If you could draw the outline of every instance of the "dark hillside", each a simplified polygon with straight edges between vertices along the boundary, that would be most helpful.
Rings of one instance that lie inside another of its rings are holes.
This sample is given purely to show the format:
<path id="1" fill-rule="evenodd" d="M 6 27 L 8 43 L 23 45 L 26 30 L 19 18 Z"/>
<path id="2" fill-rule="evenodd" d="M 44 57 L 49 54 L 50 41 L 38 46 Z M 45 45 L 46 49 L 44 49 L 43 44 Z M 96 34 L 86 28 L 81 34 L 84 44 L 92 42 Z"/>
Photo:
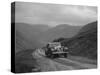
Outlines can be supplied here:
<path id="1" fill-rule="evenodd" d="M 97 59 L 97 22 L 93 22 L 93 23 L 88 24 L 81 29 L 79 33 L 79 34 L 72 38 L 71 39 L 62 41 L 62 44 L 66 46 L 68 46 L 71 51 L 71 54 L 74 55 L 86 57 L 93 59 Z"/>

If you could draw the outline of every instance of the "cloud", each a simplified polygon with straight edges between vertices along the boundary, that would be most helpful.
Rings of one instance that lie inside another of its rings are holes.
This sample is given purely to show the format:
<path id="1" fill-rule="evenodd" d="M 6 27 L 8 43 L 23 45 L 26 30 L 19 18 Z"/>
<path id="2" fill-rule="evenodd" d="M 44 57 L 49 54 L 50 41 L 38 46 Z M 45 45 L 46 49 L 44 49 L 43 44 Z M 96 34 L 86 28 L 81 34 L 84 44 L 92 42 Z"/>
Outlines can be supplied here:
<path id="1" fill-rule="evenodd" d="M 16 22 L 21 22 L 35 24 L 46 24 L 54 26 L 58 24 L 64 24 L 79 25 L 83 25 L 90 22 L 97 20 L 97 7 L 89 6 L 85 6 L 67 5 L 55 4 L 51 4 L 37 3 L 33 3 L 21 2 L 17 2 L 16 5 Z"/>

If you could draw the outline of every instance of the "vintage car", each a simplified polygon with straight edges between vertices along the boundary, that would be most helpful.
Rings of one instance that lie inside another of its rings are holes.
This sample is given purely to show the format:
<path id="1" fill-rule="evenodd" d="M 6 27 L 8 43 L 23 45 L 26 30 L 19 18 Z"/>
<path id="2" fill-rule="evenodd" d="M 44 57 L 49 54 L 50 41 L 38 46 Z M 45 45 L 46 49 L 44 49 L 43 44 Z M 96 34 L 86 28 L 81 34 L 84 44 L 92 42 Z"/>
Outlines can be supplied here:
<path id="1" fill-rule="evenodd" d="M 67 57 L 67 56 L 69 52 L 67 47 L 61 46 L 61 43 L 59 42 L 54 42 L 52 43 L 48 43 L 45 49 L 45 55 L 48 57 L 52 58 L 61 56 L 66 57 Z"/>

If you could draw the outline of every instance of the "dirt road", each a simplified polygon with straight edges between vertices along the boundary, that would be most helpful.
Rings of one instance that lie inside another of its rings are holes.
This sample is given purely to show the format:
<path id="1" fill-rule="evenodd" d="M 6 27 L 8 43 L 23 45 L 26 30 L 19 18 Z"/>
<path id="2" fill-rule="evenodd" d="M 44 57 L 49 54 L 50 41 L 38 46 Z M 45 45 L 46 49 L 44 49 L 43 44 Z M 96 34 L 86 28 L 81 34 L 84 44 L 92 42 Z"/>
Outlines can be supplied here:
<path id="1" fill-rule="evenodd" d="M 37 63 L 38 63 L 42 72 L 49 71 L 55 71 L 68 70 L 72 70 L 85 69 L 90 69 L 97 68 L 97 65 L 95 64 L 85 63 L 84 61 L 84 63 L 70 59 L 71 58 L 61 58 L 51 59 L 46 57 L 43 51 L 44 50 L 38 49 L 33 53 L 32 54 L 35 59 L 37 59 Z"/>

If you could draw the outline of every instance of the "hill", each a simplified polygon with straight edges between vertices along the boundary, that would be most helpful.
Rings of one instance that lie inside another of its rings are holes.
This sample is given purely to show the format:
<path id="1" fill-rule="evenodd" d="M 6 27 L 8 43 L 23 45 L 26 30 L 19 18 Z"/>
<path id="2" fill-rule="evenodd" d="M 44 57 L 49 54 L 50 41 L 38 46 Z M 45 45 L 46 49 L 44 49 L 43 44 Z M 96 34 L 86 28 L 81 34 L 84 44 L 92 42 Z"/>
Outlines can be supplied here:
<path id="1" fill-rule="evenodd" d="M 72 26 L 65 24 L 61 24 L 59 25 L 58 25 L 55 27 L 49 29 L 45 32 L 41 33 L 41 39 L 44 41 L 51 41 L 58 38 L 63 37 L 65 38 L 69 38 L 77 34 L 77 33 L 81 28 L 81 26 Z"/>
<path id="2" fill-rule="evenodd" d="M 93 59 L 97 59 L 97 22 L 92 22 L 94 23 L 90 23 L 86 25 L 81 29 L 77 35 L 73 37 L 68 40 L 65 40 L 61 41 L 62 44 L 66 46 L 68 46 L 71 51 L 70 53 L 73 55 L 87 57 Z"/>
<path id="3" fill-rule="evenodd" d="M 15 51 L 17 54 L 17 52 L 28 49 L 34 49 L 37 45 L 37 41 L 32 42 L 30 40 L 23 36 L 23 34 L 19 31 L 16 30 L 16 40 L 15 38 L 16 45 L 15 43 L 16 47 Z M 35 42 L 35 44 L 33 43 Z"/>
<path id="4" fill-rule="evenodd" d="M 21 32 L 26 36 L 24 37 L 30 38 L 28 39 L 35 37 L 37 38 L 37 35 L 41 32 L 43 32 L 49 29 L 49 26 L 45 25 L 40 24 L 42 25 L 38 24 L 34 24 L 34 25 L 23 23 L 15 23 L 16 29 L 17 30 Z"/>
<path id="5" fill-rule="evenodd" d="M 16 42 L 16 52 L 27 49 L 32 49 L 37 48 L 42 46 L 42 45 L 39 40 L 37 36 L 39 33 L 44 31 L 48 29 L 49 27 L 46 25 L 31 25 L 23 23 L 15 23 L 15 30 L 16 40 L 15 38 Z M 12 24 L 14 24 L 13 22 Z"/>

